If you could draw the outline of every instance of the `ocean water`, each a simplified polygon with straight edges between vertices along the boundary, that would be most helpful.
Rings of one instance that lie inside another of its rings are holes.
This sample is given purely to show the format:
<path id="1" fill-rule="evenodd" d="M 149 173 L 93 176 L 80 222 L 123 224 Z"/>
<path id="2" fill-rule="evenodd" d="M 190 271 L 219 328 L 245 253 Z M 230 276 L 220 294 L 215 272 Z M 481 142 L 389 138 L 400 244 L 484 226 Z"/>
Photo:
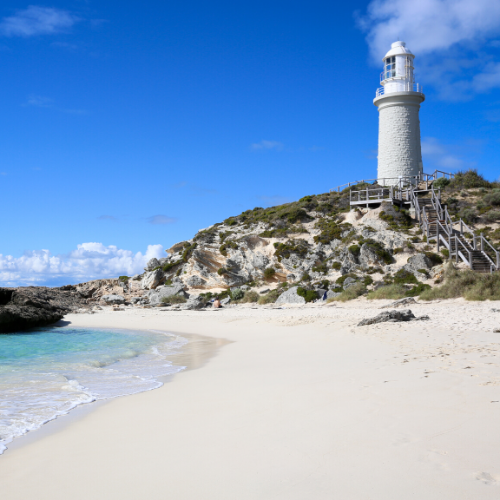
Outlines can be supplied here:
<path id="1" fill-rule="evenodd" d="M 40 427 L 45 423 L 59 416 L 67 413 L 78 405 L 154 389 L 163 385 L 158 378 L 181 371 L 183 367 L 172 365 L 168 358 L 181 350 L 188 341 L 181 337 L 153 331 L 145 332 L 118 330 L 60 327 L 47 327 L 24 333 L 0 334 L 0 454 L 4 452 L 8 443 L 14 438 Z"/>

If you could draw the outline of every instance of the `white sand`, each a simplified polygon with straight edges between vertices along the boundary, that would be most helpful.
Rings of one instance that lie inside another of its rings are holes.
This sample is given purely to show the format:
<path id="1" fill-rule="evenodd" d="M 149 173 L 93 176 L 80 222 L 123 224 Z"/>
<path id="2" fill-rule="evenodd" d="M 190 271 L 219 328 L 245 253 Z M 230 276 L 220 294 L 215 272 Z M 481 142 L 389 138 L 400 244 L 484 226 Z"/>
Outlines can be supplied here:
<path id="1" fill-rule="evenodd" d="M 243 309 L 197 312 L 164 312 L 144 310 L 68 316 L 73 325 L 158 329 L 202 334 L 230 341 L 200 368 L 182 372 L 160 389 L 114 400 L 74 417 L 64 417 L 28 437 L 20 438 L 0 459 L 0 493 L 2 500 L 199 499 L 303 499 L 376 500 L 382 499 L 471 500 L 500 498 L 500 335 L 491 331 L 500 324 L 500 313 L 489 312 L 497 303 L 467 303 L 461 300 L 411 307 L 415 314 L 429 314 L 432 321 L 355 327 L 360 318 L 378 314 L 381 301 L 373 304 L 360 300 L 346 305 L 290 308 L 281 310 Z"/>

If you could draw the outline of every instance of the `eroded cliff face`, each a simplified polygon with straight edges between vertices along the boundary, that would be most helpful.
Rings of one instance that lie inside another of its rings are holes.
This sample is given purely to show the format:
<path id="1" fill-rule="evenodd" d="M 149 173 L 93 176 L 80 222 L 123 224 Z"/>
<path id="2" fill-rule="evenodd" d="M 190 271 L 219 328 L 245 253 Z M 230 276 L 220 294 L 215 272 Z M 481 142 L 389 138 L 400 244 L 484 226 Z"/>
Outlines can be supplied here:
<path id="1" fill-rule="evenodd" d="M 249 211 L 236 218 L 232 218 L 201 231 L 192 239 L 175 245 L 167 251 L 169 255 L 159 260 L 153 259 L 149 262 L 144 274 L 139 277 L 141 290 L 151 290 L 166 284 L 180 284 L 192 293 L 198 293 L 257 284 L 274 287 L 280 282 L 312 284 L 328 281 L 334 289 L 339 278 L 346 275 L 362 278 L 369 273 L 375 280 L 388 273 L 394 273 L 406 265 L 413 273 L 413 267 L 408 265 L 408 259 L 424 250 L 425 242 L 419 242 L 415 234 L 417 230 L 406 213 L 400 212 L 390 205 L 384 205 L 377 210 L 338 211 L 338 196 L 336 204 L 318 201 L 306 203 L 291 214 L 281 207 Z M 266 217 L 266 213 L 273 210 L 279 214 L 280 209 L 285 212 L 285 217 Z M 422 269 L 430 269 L 434 263 L 423 265 Z M 323 205 L 327 205 L 331 212 L 325 213 Z"/>

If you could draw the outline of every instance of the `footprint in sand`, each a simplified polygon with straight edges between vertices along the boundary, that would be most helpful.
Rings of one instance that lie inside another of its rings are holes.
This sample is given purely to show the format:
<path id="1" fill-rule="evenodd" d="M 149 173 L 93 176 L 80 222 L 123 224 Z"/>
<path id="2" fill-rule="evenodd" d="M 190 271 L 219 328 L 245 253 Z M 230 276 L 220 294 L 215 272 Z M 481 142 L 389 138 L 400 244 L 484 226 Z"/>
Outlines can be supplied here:
<path id="1" fill-rule="evenodd" d="M 475 478 L 483 483 L 488 485 L 499 484 L 498 480 L 489 473 L 485 472 L 481 472 L 476 474 Z"/>

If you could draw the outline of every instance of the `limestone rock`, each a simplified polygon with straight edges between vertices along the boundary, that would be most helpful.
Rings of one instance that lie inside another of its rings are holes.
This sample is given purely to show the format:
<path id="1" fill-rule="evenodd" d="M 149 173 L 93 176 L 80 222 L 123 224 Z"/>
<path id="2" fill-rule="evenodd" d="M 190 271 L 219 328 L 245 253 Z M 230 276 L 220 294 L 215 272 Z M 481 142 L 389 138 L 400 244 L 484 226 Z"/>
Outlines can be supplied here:
<path id="1" fill-rule="evenodd" d="M 185 293 L 183 284 L 174 284 L 172 285 L 166 285 L 158 287 L 156 290 L 150 290 L 146 295 L 149 301 L 149 305 L 157 305 L 161 303 L 163 298 L 169 297 L 175 295 L 182 296 L 188 298 L 188 294 Z"/>
<path id="2" fill-rule="evenodd" d="M 343 283 L 343 286 L 344 290 L 345 290 L 352 286 L 356 284 L 358 280 L 354 279 L 355 278 L 347 277 Z"/>
<path id="3" fill-rule="evenodd" d="M 420 320 L 430 320 L 429 316 L 415 317 L 411 310 L 408 309 L 400 311 L 395 310 L 383 312 L 376 316 L 371 318 L 363 319 L 357 326 L 362 326 L 385 322 L 402 322 Z"/>
<path id="4" fill-rule="evenodd" d="M 326 299 L 335 298 L 342 294 L 339 292 L 334 292 L 328 289 Z"/>
<path id="5" fill-rule="evenodd" d="M 145 273 L 141 283 L 142 289 L 155 289 L 161 284 L 164 279 L 164 272 L 160 269 L 159 269 Z"/>
<path id="6" fill-rule="evenodd" d="M 192 276 L 186 280 L 186 284 L 190 287 L 196 288 L 197 287 L 202 287 L 206 285 L 207 281 L 199 276 L 195 275 Z"/>
<path id="7" fill-rule="evenodd" d="M 416 300 L 412 297 L 406 297 L 408 298 L 403 298 L 395 301 L 389 305 L 383 306 L 380 308 L 398 307 L 403 305 L 416 304 L 417 304 Z"/>
<path id="8" fill-rule="evenodd" d="M 306 303 L 305 299 L 297 294 L 298 287 L 292 287 L 280 295 L 276 301 L 276 304 L 288 304 L 286 303 L 295 304 L 304 304 Z"/>
<path id="9" fill-rule="evenodd" d="M 222 305 L 226 305 L 230 303 L 231 302 L 231 298 L 229 297 L 227 297 L 225 298 L 220 301 Z"/>
<path id="10" fill-rule="evenodd" d="M 161 265 L 157 258 L 153 258 L 149 260 L 145 268 L 146 271 L 151 271 L 155 268 Z"/>
<path id="11" fill-rule="evenodd" d="M 102 296 L 101 300 L 105 303 L 109 305 L 114 305 L 123 304 L 125 303 L 125 299 L 122 295 L 111 294 Z"/>
<path id="12" fill-rule="evenodd" d="M 184 304 L 182 304 L 180 308 L 184 310 L 198 310 L 203 308 L 206 307 L 206 300 L 201 297 L 197 296 L 199 297 L 193 297 L 189 298 L 187 302 Z"/>
<path id="13" fill-rule="evenodd" d="M 418 269 L 423 269 L 428 270 L 432 268 L 432 261 L 422 253 L 419 253 L 413 256 L 408 259 L 408 263 L 403 267 L 410 272 L 414 273 L 414 272 L 420 270 Z"/>

